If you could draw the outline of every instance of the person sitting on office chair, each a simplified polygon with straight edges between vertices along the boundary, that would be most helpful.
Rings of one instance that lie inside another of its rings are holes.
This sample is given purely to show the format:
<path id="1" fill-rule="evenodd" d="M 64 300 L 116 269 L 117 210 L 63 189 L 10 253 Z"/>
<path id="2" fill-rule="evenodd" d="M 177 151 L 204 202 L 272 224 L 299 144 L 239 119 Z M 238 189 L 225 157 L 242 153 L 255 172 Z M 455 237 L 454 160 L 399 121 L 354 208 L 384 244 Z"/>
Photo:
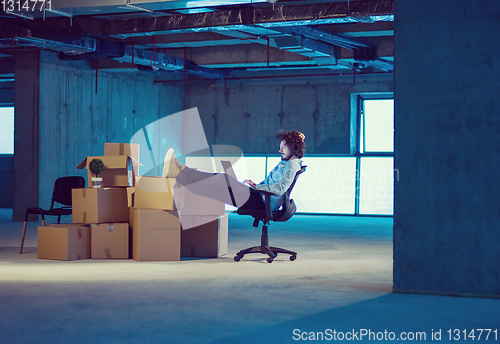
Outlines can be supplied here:
<path id="1" fill-rule="evenodd" d="M 280 131 L 276 136 L 280 143 L 281 160 L 262 182 L 258 184 L 248 179 L 241 183 L 224 174 L 201 172 L 180 164 L 176 157 L 173 148 L 169 149 L 165 157 L 163 173 L 164 178 L 175 178 L 178 183 L 187 188 L 192 192 L 240 208 L 265 209 L 265 203 L 263 197 L 258 191 L 268 191 L 274 194 L 271 198 L 271 206 L 273 211 L 278 210 L 283 203 L 284 195 L 292 183 L 297 172 L 301 169 L 305 146 L 305 135 L 297 130 L 291 131 Z M 228 180 L 231 187 L 232 195 L 228 187 Z"/>

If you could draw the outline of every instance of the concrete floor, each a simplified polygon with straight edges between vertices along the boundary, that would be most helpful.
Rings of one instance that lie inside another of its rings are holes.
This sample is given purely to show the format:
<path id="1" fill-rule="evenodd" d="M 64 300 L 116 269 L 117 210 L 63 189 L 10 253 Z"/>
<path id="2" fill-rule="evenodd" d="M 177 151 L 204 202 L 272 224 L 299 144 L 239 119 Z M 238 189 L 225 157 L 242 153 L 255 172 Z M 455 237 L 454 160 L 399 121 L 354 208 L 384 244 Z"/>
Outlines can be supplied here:
<path id="1" fill-rule="evenodd" d="M 216 259 L 184 259 L 179 262 L 138 262 L 131 260 L 86 260 L 66 262 L 38 260 L 36 256 L 36 223 L 29 223 L 24 255 L 17 254 L 23 223 L 10 221 L 12 214 L 10 209 L 0 209 L 0 343 L 296 343 L 298 338 L 328 340 L 335 335 L 335 339 L 352 340 L 387 342 L 402 335 L 417 342 L 421 332 L 425 333 L 426 341 L 439 341 L 431 337 L 441 330 L 441 342 L 450 342 L 448 330 L 459 330 L 461 338 L 475 328 L 476 341 L 480 329 L 491 329 L 489 341 L 500 341 L 500 300 L 392 293 L 392 218 L 384 218 L 296 215 L 286 223 L 273 223 L 270 227 L 270 243 L 274 245 L 296 250 L 299 258 L 293 262 L 281 255 L 270 265 L 262 255 L 249 255 L 237 264 L 232 258 L 239 249 L 258 244 L 261 232 L 251 226 L 251 218 L 231 214 L 229 218 L 229 255 Z M 487 331 L 483 331 L 480 341 L 486 339 Z"/>

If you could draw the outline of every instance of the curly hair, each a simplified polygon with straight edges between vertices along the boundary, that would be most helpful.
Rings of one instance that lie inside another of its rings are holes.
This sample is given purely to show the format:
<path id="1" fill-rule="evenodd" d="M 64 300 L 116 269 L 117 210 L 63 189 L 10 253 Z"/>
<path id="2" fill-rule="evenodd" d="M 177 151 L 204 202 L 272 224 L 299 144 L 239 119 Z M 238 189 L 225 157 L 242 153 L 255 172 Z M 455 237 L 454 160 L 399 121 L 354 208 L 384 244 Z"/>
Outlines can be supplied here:
<path id="1" fill-rule="evenodd" d="M 290 131 L 286 131 L 282 130 L 275 137 L 280 141 L 285 141 L 286 145 L 291 149 L 293 155 L 297 156 L 299 159 L 303 157 L 305 148 L 306 147 L 304 141 L 305 135 L 300 132 L 296 130 Z"/>

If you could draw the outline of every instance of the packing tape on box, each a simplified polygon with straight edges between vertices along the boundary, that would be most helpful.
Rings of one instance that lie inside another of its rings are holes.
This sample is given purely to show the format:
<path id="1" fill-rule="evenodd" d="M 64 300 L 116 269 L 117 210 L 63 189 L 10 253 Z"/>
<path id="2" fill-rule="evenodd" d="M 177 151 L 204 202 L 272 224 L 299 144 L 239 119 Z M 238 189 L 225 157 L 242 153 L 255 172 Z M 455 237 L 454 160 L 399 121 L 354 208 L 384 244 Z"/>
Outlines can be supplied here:
<path id="1" fill-rule="evenodd" d="M 85 188 L 83 189 L 82 190 L 82 197 L 85 198 L 86 196 L 86 194 L 87 192 Z"/>
<path id="2" fill-rule="evenodd" d="M 81 228 L 78 228 L 77 231 L 78 239 L 82 239 L 82 237 L 83 237 Z"/>
<path id="3" fill-rule="evenodd" d="M 105 251 L 105 255 L 107 259 L 112 259 L 111 252 L 109 248 L 110 247 L 106 247 Z"/>
<path id="4" fill-rule="evenodd" d="M 114 225 L 108 225 L 108 230 L 109 232 L 113 232 Z"/>
<path id="5" fill-rule="evenodd" d="M 83 218 L 82 222 L 85 223 L 87 223 L 87 212 L 84 211 L 83 214 Z"/>
<path id="6" fill-rule="evenodd" d="M 80 254 L 78 254 L 77 257 L 78 260 L 81 260 L 82 259 Z"/>
<path id="7" fill-rule="evenodd" d="M 124 155 L 124 143 L 119 143 L 119 155 Z"/>

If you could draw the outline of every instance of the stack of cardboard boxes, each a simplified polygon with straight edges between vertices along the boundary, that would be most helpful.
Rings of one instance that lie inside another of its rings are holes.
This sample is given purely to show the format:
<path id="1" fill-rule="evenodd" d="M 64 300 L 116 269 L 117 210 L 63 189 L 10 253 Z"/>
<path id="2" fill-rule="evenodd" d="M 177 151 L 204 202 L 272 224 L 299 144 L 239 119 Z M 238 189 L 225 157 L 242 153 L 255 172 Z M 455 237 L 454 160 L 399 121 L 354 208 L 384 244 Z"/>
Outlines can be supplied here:
<path id="1" fill-rule="evenodd" d="M 38 228 L 38 258 L 62 260 L 89 259 L 127 259 L 132 258 L 137 261 L 179 261 L 181 256 L 190 257 L 218 257 L 227 253 L 228 218 L 224 211 L 224 204 L 193 193 L 183 186 L 177 185 L 175 179 L 138 175 L 139 162 L 139 145 L 118 143 L 105 143 L 104 156 L 98 157 L 87 157 L 77 168 L 86 168 L 92 159 L 97 158 L 103 160 L 106 169 L 99 175 L 103 178 L 100 188 L 92 188 L 91 181 L 92 173 L 88 171 L 88 188 L 72 190 L 73 224 L 53 225 Z"/>

